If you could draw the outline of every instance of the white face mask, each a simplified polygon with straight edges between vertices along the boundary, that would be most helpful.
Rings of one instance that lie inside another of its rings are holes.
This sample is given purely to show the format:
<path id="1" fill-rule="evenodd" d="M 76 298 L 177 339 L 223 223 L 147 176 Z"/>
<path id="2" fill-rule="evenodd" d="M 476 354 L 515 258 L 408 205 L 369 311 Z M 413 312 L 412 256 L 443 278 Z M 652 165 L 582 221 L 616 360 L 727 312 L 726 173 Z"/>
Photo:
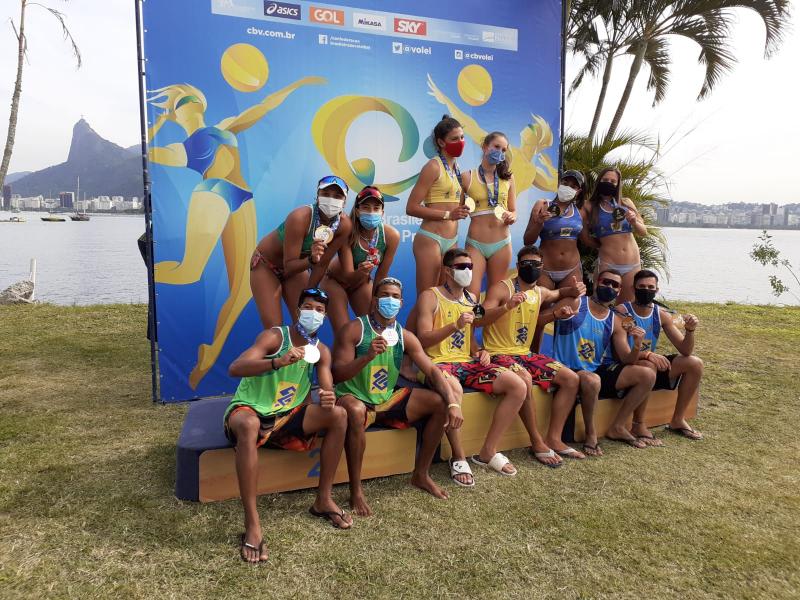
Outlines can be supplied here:
<path id="1" fill-rule="evenodd" d="M 328 218 L 334 218 L 342 212 L 344 205 L 344 200 L 322 196 L 318 197 L 319 210 Z"/>
<path id="2" fill-rule="evenodd" d="M 577 194 L 577 191 L 570 187 L 562 184 L 558 188 L 557 193 L 559 201 L 565 202 L 569 202 L 573 200 Z"/>
<path id="3" fill-rule="evenodd" d="M 473 274 L 471 269 L 455 270 L 454 268 L 453 273 L 453 278 L 457 285 L 464 287 L 468 287 L 471 283 Z"/>

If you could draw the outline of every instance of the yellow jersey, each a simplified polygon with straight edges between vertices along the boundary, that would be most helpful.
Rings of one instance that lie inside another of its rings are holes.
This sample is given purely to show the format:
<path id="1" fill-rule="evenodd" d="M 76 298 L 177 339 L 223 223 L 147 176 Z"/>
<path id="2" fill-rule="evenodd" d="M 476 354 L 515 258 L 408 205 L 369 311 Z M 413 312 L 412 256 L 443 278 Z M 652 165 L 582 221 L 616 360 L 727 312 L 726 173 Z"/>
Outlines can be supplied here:
<path id="1" fill-rule="evenodd" d="M 492 195 L 494 195 L 494 183 L 490 184 L 487 189 L 487 184 L 480 180 L 477 168 L 471 171 L 470 183 L 466 191 L 467 195 L 475 200 L 476 208 L 471 217 L 492 213 L 494 209 L 489 203 L 488 188 L 492 189 Z M 512 179 L 505 180 L 498 178 L 498 200 L 497 205 L 503 207 L 503 209 L 508 210 L 508 195 Z"/>
<path id="2" fill-rule="evenodd" d="M 536 286 L 528 291 L 528 299 L 512 310 L 507 312 L 496 321 L 483 329 L 483 336 L 484 348 L 492 355 L 510 355 L 515 356 L 526 355 L 530 353 L 530 346 L 535 330 L 541 305 L 541 294 L 540 287 Z M 507 286 L 511 295 L 515 293 L 514 279 L 507 279 L 502 282 Z"/>
<path id="3" fill-rule="evenodd" d="M 437 158 L 436 163 L 439 169 L 439 176 L 430 188 L 424 204 L 429 205 L 439 203 L 456 203 L 460 201 L 460 195 L 462 190 L 460 180 L 454 171 L 447 172 L 444 167 L 441 160 Z"/>
<path id="4" fill-rule="evenodd" d="M 426 348 L 425 351 L 434 363 L 447 363 L 468 362 L 472 360 L 470 354 L 470 344 L 472 329 L 472 324 L 467 324 L 464 329 L 457 330 L 438 343 Z M 434 314 L 433 329 L 436 330 L 457 322 L 461 314 L 471 310 L 471 307 L 460 302 L 446 298 L 437 287 L 431 288 L 437 299 L 437 306 Z"/>

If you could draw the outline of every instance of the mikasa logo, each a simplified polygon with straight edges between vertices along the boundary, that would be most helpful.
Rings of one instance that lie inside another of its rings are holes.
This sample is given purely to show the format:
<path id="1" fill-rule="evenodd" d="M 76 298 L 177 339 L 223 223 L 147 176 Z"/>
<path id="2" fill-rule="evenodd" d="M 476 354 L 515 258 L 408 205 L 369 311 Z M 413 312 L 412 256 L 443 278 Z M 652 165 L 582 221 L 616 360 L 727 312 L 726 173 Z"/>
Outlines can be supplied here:
<path id="1" fill-rule="evenodd" d="M 385 31 L 387 26 L 385 16 L 361 13 L 354 12 L 353 15 L 353 26 L 355 27 L 371 29 L 378 29 Z"/>

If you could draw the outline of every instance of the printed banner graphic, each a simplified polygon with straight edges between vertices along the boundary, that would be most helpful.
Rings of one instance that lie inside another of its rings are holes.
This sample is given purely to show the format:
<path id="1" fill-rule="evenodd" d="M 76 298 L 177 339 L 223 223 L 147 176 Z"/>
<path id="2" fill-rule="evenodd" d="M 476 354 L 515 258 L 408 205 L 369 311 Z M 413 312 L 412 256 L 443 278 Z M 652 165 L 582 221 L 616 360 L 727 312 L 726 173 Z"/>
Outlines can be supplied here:
<path id="1" fill-rule="evenodd" d="M 402 242 L 390 272 L 405 283 L 402 322 L 415 301 L 412 241 L 420 222 L 405 215 L 406 200 L 422 166 L 434 153 L 429 133 L 445 112 L 462 122 L 468 145 L 459 162 L 463 170 L 478 166 L 482 137 L 495 129 L 508 134 L 520 218 L 512 228 L 513 247 L 518 248 L 532 203 L 555 190 L 559 140 L 561 55 L 561 2 L 554 0 L 506 0 L 490 3 L 474 0 L 350 0 L 346 5 L 323 2 L 254 0 L 147 0 L 143 5 L 149 154 L 152 194 L 161 399 L 175 401 L 231 393 L 238 382 L 227 375 L 228 366 L 262 331 L 250 288 L 250 258 L 257 242 L 280 224 L 294 207 L 314 203 L 317 180 L 330 173 L 341 176 L 352 188 L 345 211 L 349 212 L 356 192 L 366 185 L 377 185 L 388 197 L 385 221 L 400 230 Z M 328 323 L 321 332 L 323 341 L 332 342 Z M 468 222 L 461 223 L 459 242 L 463 245 Z"/>

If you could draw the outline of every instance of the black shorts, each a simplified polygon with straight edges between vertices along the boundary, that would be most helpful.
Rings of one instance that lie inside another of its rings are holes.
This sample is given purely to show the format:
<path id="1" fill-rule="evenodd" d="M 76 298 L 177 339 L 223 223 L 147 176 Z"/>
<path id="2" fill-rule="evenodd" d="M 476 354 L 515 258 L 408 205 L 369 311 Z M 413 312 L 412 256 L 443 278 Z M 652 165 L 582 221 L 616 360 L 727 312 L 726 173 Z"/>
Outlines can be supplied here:
<path id="1" fill-rule="evenodd" d="M 670 378 L 670 370 L 664 371 L 658 371 L 653 389 L 654 390 L 675 390 L 680 380 L 680 377 L 673 379 Z M 665 355 L 671 364 L 678 355 L 676 354 Z"/>
<path id="2" fill-rule="evenodd" d="M 626 365 L 618 362 L 600 365 L 594 372 L 600 377 L 601 385 L 599 394 L 599 398 L 622 398 L 626 393 L 626 389 L 619 390 L 616 386 L 618 379 Z"/>

